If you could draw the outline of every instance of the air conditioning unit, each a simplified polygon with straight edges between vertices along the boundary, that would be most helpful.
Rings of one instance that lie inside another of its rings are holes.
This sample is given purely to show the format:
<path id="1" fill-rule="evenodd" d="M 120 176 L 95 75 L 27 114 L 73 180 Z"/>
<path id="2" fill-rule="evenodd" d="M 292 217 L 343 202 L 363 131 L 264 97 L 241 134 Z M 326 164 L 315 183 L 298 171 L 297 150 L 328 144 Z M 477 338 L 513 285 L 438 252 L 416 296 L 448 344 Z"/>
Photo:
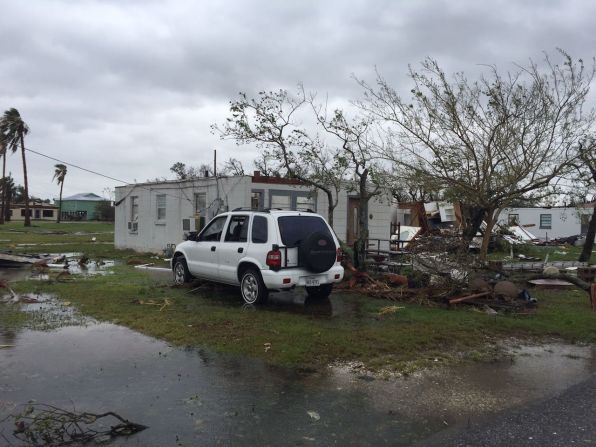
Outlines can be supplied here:
<path id="1" fill-rule="evenodd" d="M 192 232 L 196 231 L 196 220 L 193 218 L 186 218 L 182 219 L 182 228 L 184 232 Z"/>
<path id="2" fill-rule="evenodd" d="M 134 221 L 128 221 L 127 223 L 127 227 L 130 232 L 138 232 L 138 222 Z"/>

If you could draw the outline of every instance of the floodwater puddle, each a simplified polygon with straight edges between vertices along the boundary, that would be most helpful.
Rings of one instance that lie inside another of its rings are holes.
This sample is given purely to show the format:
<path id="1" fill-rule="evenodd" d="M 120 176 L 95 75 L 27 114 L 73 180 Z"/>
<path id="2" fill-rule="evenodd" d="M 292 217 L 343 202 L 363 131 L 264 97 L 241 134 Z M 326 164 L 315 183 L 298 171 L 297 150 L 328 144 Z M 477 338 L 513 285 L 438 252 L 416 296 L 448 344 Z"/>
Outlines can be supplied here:
<path id="1" fill-rule="evenodd" d="M 407 445 L 450 427 L 466 424 L 470 420 L 535 399 L 551 396 L 584 379 L 596 371 L 596 357 L 592 348 L 558 343 L 537 346 L 513 345 L 511 359 L 488 364 L 469 364 L 454 368 L 439 368 L 420 372 L 407 377 L 385 380 L 355 372 L 352 368 L 335 366 L 309 373 L 267 365 L 263 362 L 194 348 L 182 349 L 116 325 L 85 320 L 85 326 L 70 325 L 47 332 L 28 330 L 0 332 L 0 361 L 0 418 L 18 410 L 19 405 L 31 400 L 64 408 L 97 413 L 112 411 L 150 428 L 127 439 L 118 439 L 112 445 L 157 446 L 232 445 Z M 54 304 L 46 297 L 40 297 L 40 303 L 26 304 L 28 311 L 49 311 Z M 7 420 L 0 424 L 0 445 L 3 436 L 10 441 L 13 425 Z"/>
<path id="2" fill-rule="evenodd" d="M 35 280 L 46 281 L 62 272 L 66 272 L 66 274 L 87 276 L 111 274 L 111 267 L 115 266 L 117 262 L 113 260 L 89 260 L 85 263 L 79 262 L 83 254 L 75 252 L 69 252 L 53 255 L 52 256 L 58 261 L 50 263 L 49 267 L 38 266 L 34 266 L 27 264 L 17 268 L 0 268 L 0 280 L 10 281 Z"/>

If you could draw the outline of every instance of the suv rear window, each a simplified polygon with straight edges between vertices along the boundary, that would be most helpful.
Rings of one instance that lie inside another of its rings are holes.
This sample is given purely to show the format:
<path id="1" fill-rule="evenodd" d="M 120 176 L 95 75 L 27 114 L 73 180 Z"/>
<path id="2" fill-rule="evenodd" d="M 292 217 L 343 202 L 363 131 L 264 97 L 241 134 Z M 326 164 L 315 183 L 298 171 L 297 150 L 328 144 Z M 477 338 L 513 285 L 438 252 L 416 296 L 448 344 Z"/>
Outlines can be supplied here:
<path id="1" fill-rule="evenodd" d="M 268 239 L 268 223 L 266 218 L 262 216 L 254 216 L 253 220 L 251 238 L 253 243 L 266 243 Z"/>
<path id="2" fill-rule="evenodd" d="M 313 216 L 284 216 L 278 218 L 278 222 L 282 241 L 285 246 L 290 248 L 298 246 L 300 242 L 314 232 L 321 232 L 332 239 L 332 236 L 327 225 L 324 220 L 319 217 Z"/>

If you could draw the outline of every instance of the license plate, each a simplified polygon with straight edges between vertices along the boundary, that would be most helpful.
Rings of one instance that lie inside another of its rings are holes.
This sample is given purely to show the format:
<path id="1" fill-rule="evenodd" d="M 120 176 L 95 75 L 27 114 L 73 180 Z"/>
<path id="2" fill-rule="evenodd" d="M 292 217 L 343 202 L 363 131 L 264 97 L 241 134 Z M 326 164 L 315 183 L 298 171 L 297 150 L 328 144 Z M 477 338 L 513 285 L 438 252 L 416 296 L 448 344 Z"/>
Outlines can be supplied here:
<path id="1" fill-rule="evenodd" d="M 320 284 L 319 278 L 313 277 L 315 278 L 306 278 L 306 280 L 305 285 L 310 287 L 315 286 L 319 286 Z"/>

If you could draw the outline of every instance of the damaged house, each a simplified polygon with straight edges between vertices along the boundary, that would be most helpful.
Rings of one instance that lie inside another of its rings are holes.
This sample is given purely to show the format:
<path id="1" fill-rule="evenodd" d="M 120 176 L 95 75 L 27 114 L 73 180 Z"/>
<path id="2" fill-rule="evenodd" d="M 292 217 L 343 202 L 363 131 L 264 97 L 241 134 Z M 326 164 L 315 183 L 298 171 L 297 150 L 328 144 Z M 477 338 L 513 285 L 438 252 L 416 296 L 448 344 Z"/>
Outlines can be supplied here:
<path id="1" fill-rule="evenodd" d="M 524 207 L 503 209 L 497 223 L 502 227 L 508 228 L 518 240 L 527 241 L 538 239 L 545 240 L 562 238 L 579 235 L 583 235 L 587 232 L 589 221 L 596 203 L 590 203 L 571 207 L 564 206 L 556 207 Z M 462 219 L 459 204 L 453 204 L 446 202 L 402 202 L 397 204 L 392 217 L 392 235 L 396 235 L 398 223 L 401 231 L 418 231 L 422 233 L 437 229 L 460 229 Z"/>
<path id="2" fill-rule="evenodd" d="M 327 198 L 324 193 L 296 179 L 263 176 L 257 171 L 252 175 L 205 177 L 182 180 L 132 184 L 115 188 L 115 246 L 120 249 L 127 248 L 139 251 L 160 252 L 182 241 L 185 233 L 199 230 L 212 218 L 219 213 L 239 208 L 258 210 L 273 208 L 297 210 L 312 210 L 327 218 Z M 358 199 L 355 193 L 345 190 L 341 190 L 338 203 L 334 211 L 334 229 L 339 239 L 351 245 L 358 233 Z M 390 236 L 392 209 L 391 195 L 388 191 L 369 201 L 369 228 L 370 238 L 388 240 Z"/>

